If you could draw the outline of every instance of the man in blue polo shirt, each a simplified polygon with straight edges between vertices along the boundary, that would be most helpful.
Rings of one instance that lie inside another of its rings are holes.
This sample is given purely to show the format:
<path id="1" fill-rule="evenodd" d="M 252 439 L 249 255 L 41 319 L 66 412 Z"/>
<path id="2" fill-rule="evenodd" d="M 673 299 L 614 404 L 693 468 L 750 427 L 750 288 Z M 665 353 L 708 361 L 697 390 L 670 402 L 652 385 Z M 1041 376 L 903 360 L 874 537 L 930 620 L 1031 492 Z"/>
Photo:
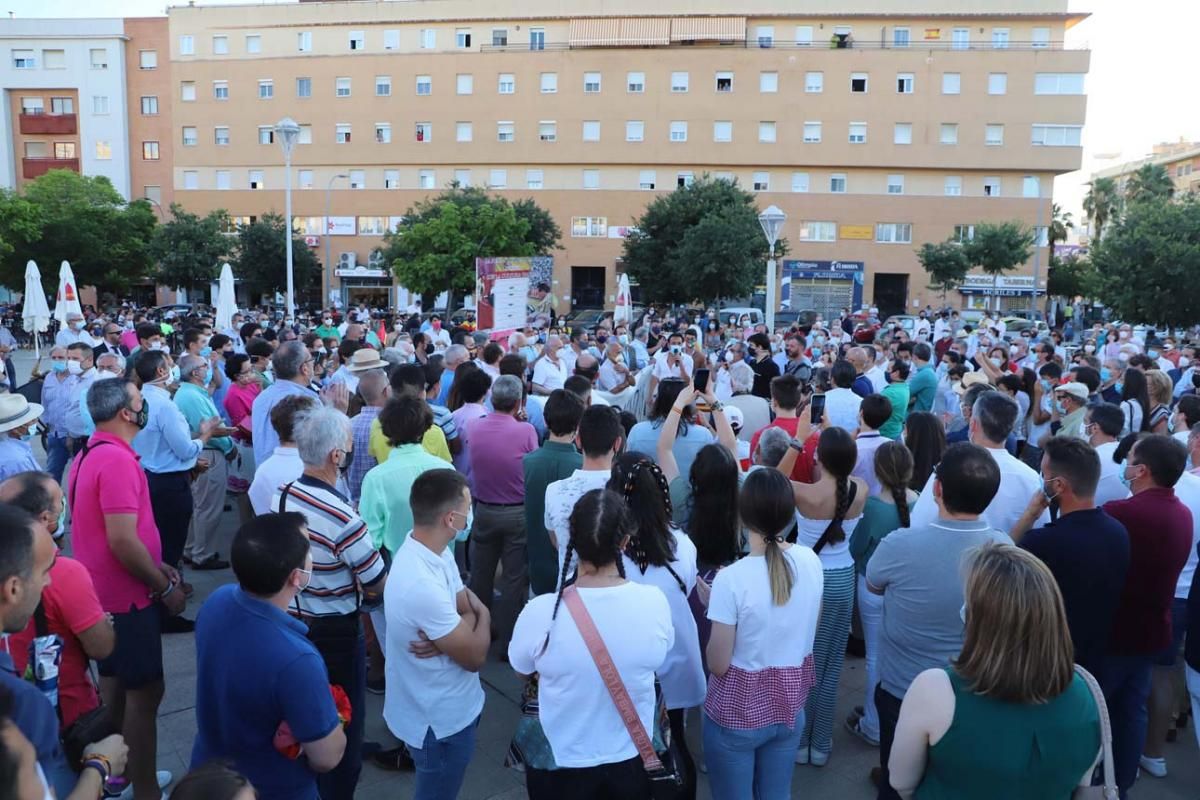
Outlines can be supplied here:
<path id="1" fill-rule="evenodd" d="M 340 763 L 347 741 L 330 692 L 327 670 L 320 655 L 306 637 L 306 626 L 286 611 L 311 578 L 312 565 L 304 515 L 294 512 L 260 515 L 241 526 L 232 543 L 231 562 L 239 586 L 225 585 L 213 593 L 201 609 L 196 627 L 197 665 L 197 733 L 192 756 L 192 769 L 212 760 L 227 760 L 256 787 L 262 800 L 318 800 L 317 773 L 329 772 Z M 300 756 L 292 758 L 280 751 L 279 732 L 285 722 L 292 741 L 300 745 Z"/>

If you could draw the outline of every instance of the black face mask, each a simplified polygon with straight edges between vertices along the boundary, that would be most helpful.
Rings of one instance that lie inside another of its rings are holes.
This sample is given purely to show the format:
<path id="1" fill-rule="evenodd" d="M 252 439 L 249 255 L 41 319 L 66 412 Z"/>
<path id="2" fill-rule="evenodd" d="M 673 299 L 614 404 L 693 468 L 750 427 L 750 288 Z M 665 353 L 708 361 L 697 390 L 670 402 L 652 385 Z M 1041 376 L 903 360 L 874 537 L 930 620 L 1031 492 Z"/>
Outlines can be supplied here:
<path id="1" fill-rule="evenodd" d="M 140 430 L 145 429 L 148 423 L 148 418 L 149 414 L 148 409 L 148 402 L 143 397 L 143 405 L 141 409 L 135 412 L 136 416 L 134 422 Z"/>
<path id="2" fill-rule="evenodd" d="M 348 451 L 345 451 L 345 456 L 343 462 L 339 467 L 339 471 L 344 474 L 348 471 L 353 461 L 354 454 L 352 449 Z"/>

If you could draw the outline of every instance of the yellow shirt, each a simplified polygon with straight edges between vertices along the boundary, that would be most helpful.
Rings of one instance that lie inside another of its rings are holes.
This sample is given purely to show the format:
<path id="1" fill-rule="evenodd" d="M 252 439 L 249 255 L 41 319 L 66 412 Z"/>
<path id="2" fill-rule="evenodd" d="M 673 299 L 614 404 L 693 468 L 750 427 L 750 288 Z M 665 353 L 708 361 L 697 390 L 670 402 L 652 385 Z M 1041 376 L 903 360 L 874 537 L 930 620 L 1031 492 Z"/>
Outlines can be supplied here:
<path id="1" fill-rule="evenodd" d="M 422 441 L 423 448 L 432 455 L 452 463 L 451 456 L 444 433 L 435 423 L 426 432 Z M 392 449 L 382 431 L 379 419 L 374 419 L 371 424 L 369 439 L 369 451 L 379 465 L 386 462 Z"/>

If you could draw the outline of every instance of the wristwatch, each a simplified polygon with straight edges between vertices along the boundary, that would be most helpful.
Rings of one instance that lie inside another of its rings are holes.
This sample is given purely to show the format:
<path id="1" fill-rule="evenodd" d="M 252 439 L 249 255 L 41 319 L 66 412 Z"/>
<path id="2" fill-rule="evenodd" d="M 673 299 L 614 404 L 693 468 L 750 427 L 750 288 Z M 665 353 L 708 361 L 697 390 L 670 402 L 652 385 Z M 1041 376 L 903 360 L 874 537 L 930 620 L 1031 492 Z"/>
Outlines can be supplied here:
<path id="1" fill-rule="evenodd" d="M 788 441 L 788 446 L 798 452 L 802 452 L 804 448 L 804 442 L 794 437 Z"/>
<path id="2" fill-rule="evenodd" d="M 714 412 L 723 411 L 723 403 L 718 400 L 714 400 L 710 405 L 710 411 Z"/>

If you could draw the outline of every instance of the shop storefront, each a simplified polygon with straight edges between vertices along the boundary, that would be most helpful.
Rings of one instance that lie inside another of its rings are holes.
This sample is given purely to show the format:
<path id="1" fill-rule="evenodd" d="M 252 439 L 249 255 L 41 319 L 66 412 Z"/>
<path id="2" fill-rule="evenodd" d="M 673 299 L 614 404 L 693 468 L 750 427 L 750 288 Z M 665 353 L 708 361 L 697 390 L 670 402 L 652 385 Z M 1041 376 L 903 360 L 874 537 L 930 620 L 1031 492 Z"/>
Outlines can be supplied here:
<path id="1" fill-rule="evenodd" d="M 394 298 L 394 290 L 392 278 L 388 270 L 363 266 L 357 266 L 350 268 L 338 268 L 334 273 L 340 280 L 341 301 L 344 307 L 364 305 L 369 308 L 392 308 Z"/>
<path id="2" fill-rule="evenodd" d="M 847 261 L 804 261 L 787 259 L 782 262 L 781 308 L 798 311 L 814 310 L 820 313 L 827 319 L 836 319 L 842 308 L 858 309 L 863 302 L 864 263 Z"/>
<path id="3" fill-rule="evenodd" d="M 994 310 L 998 307 L 1001 312 L 1027 312 L 1036 305 L 1034 281 L 1033 276 L 1002 276 L 997 279 L 987 275 L 967 275 L 958 290 L 963 296 L 963 309 Z M 1036 295 L 1042 295 L 1045 291 L 1045 282 L 1040 280 L 1041 286 Z"/>

